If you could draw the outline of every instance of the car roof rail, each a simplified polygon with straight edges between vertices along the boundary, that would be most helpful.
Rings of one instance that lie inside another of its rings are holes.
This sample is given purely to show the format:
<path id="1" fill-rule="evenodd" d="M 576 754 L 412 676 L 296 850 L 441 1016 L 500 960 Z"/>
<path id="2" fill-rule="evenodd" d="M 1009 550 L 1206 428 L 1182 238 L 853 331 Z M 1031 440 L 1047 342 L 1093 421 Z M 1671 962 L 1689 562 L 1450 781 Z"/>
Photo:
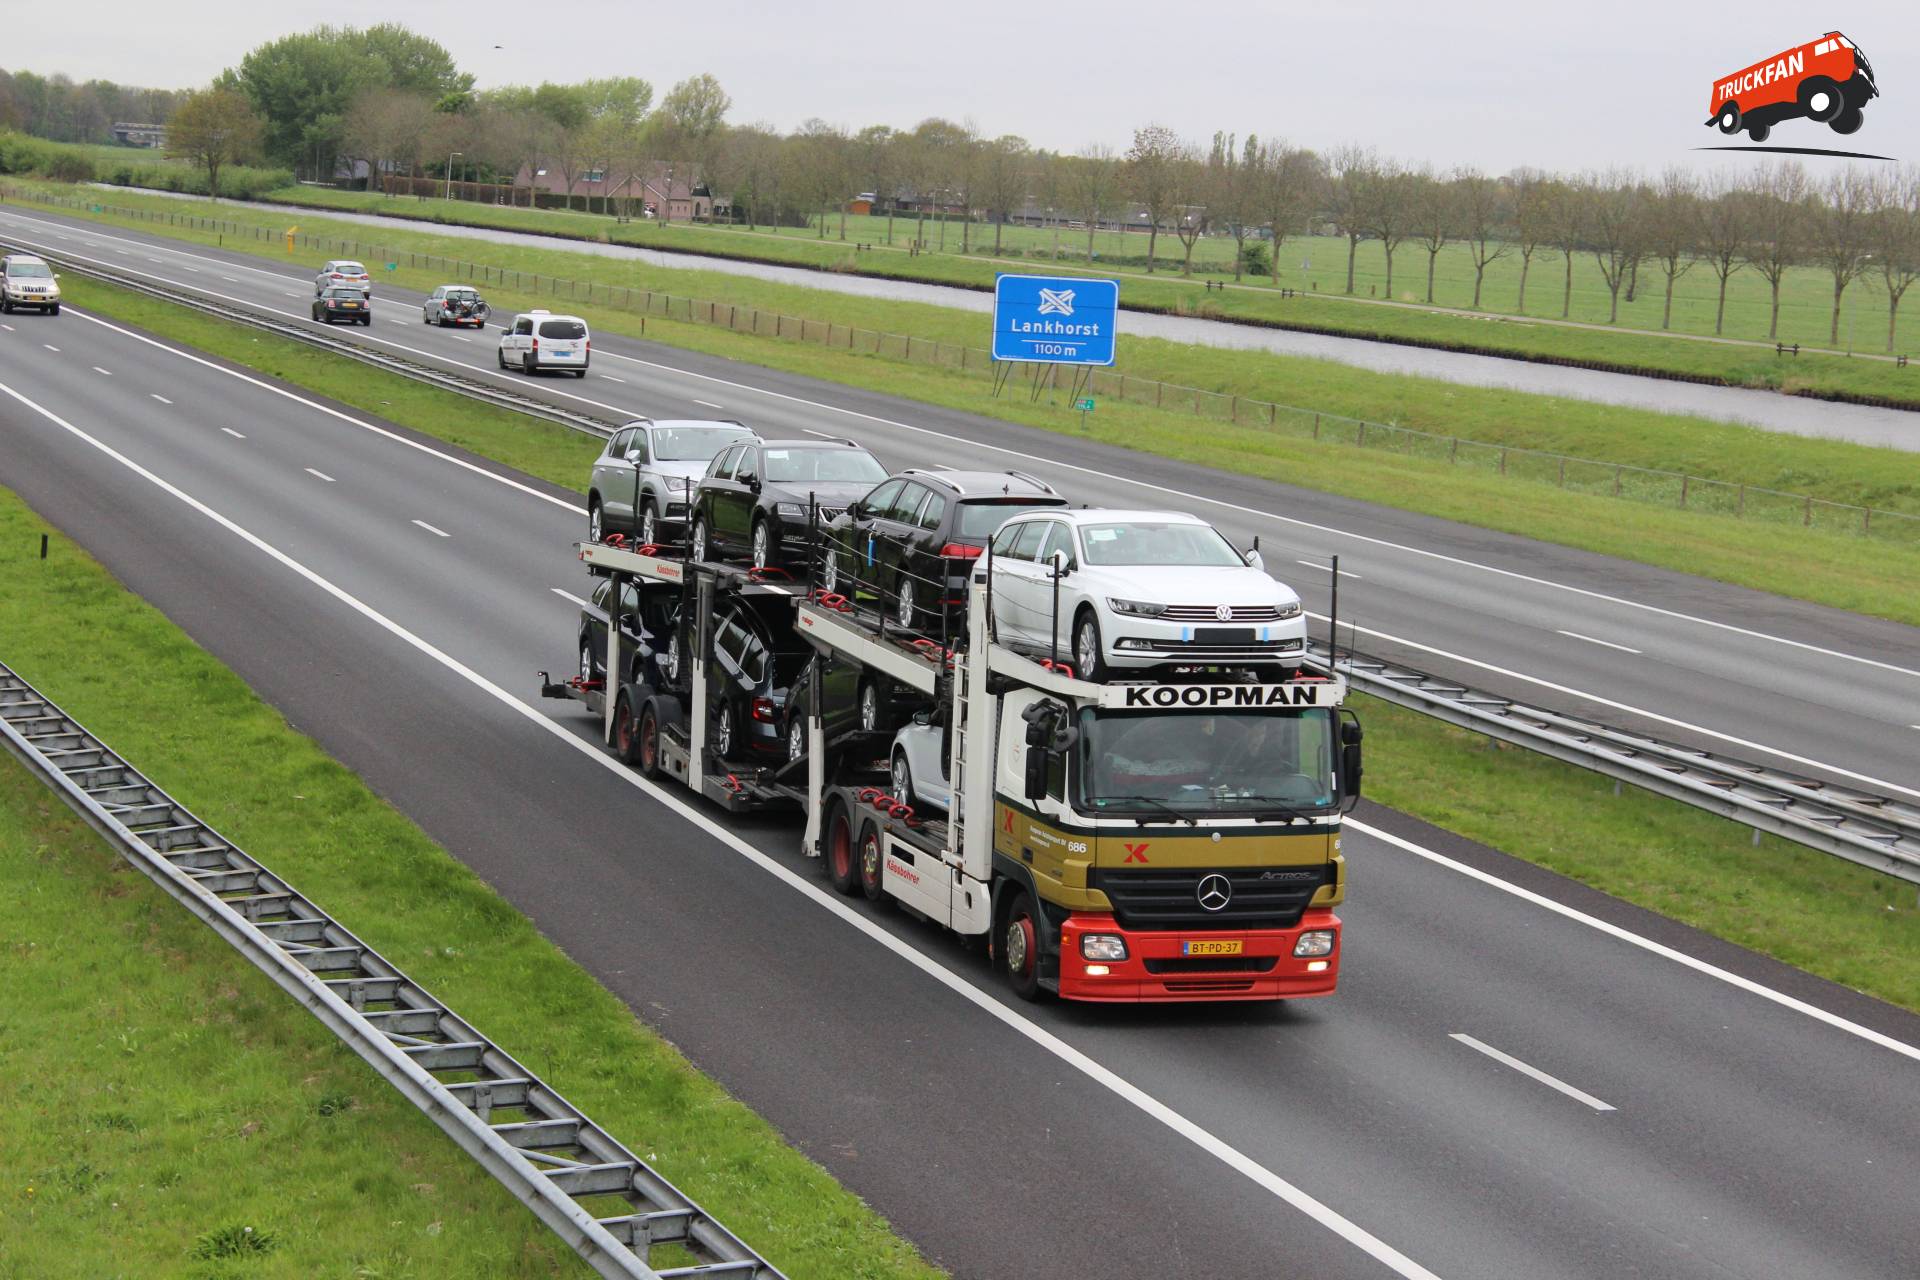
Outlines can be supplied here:
<path id="1" fill-rule="evenodd" d="M 1057 492 L 1050 485 L 1029 473 L 1014 469 L 1007 469 L 1005 474 L 1022 479 L 1034 485 L 1049 494 Z"/>

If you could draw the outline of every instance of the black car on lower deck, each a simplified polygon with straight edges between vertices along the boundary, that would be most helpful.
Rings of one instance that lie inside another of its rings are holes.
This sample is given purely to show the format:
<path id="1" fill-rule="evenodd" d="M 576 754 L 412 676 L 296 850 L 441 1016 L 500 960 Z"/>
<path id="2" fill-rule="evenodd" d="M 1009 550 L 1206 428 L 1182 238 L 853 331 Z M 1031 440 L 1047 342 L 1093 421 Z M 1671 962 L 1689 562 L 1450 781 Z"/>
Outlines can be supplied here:
<path id="1" fill-rule="evenodd" d="M 822 731 L 829 742 L 855 731 L 876 735 L 889 735 L 926 702 L 924 697 L 912 688 L 866 670 L 854 662 L 822 657 L 818 664 L 809 663 L 794 680 L 787 693 L 783 709 L 782 736 L 785 760 L 796 761 L 806 756 L 806 719 L 813 705 L 816 676 L 820 686 Z M 882 740 L 874 750 L 875 769 L 884 769 L 888 741 Z"/>
<path id="2" fill-rule="evenodd" d="M 948 631 L 958 631 L 970 565 L 1004 521 L 1036 509 L 1069 505 L 1066 499 L 1040 479 L 1019 471 L 988 472 L 914 468 L 901 471 L 823 524 L 819 584 L 827 590 L 872 600 L 901 628 L 938 636 L 944 620 Z"/>
<path id="3" fill-rule="evenodd" d="M 370 326 L 372 320 L 370 294 L 362 289 L 346 286 L 330 286 L 321 290 L 312 301 L 312 319 L 330 324 L 338 319 Z"/>
<path id="4" fill-rule="evenodd" d="M 628 581 L 623 588 L 620 604 L 620 650 L 625 681 L 646 682 L 657 688 L 668 688 L 667 660 L 670 643 L 679 610 L 679 590 L 661 590 Z M 604 578 L 597 581 L 588 603 L 582 610 L 578 635 L 578 676 L 585 682 L 605 677 L 611 582 Z"/>
<path id="5" fill-rule="evenodd" d="M 824 522 L 886 478 L 886 469 L 870 452 L 849 440 L 803 439 L 739 442 L 718 454 L 701 479 L 692 496 L 692 555 L 701 560 L 733 556 L 746 558 L 757 567 L 794 567 L 804 565 L 810 551 L 810 519 Z"/>
<path id="6" fill-rule="evenodd" d="M 709 669 L 708 740 L 720 758 L 737 760 L 785 756 L 784 723 L 789 692 L 808 667 L 813 652 L 793 631 L 791 598 L 784 596 L 742 596 L 722 601 L 713 620 L 712 663 Z M 677 671 L 679 649 L 669 655 L 668 666 Z"/>

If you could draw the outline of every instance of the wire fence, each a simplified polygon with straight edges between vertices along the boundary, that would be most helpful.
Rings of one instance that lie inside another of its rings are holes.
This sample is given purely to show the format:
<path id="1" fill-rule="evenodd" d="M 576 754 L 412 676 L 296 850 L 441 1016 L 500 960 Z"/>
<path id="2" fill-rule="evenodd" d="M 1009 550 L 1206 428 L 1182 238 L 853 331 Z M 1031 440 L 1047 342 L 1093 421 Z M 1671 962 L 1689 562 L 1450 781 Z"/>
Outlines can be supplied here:
<path id="1" fill-rule="evenodd" d="M 1448 435 L 1094 368 L 1079 393 L 1298 438 L 1391 453 L 1594 496 L 1920 546 L 1920 513 L 1838 502 L 1807 494 Z M 0 197 L 148 221 L 365 262 L 376 277 L 387 267 L 439 271 L 448 281 L 489 285 L 548 302 L 562 301 L 629 312 L 652 317 L 950 370 L 990 380 L 996 366 L 988 350 L 727 302 L 514 269 L 291 230 L 284 232 L 181 212 L 130 209 L 0 185 Z M 1073 373 L 1058 366 L 1033 366 L 1018 389 L 1032 399 L 1074 393 Z"/>

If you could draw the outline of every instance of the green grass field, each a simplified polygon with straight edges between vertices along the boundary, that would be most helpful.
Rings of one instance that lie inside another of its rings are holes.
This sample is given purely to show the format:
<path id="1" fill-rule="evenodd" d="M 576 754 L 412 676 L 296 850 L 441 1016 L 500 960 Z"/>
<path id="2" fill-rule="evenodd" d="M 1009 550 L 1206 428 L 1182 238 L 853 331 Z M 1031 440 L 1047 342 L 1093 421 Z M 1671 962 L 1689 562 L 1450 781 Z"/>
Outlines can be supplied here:
<path id="1" fill-rule="evenodd" d="M 1087 419 L 1089 438 L 1614 555 L 1920 625 L 1920 548 L 1815 529 L 1630 503 L 1469 466 L 1317 441 L 1295 432 L 1201 420 L 1135 403 L 1108 402 Z M 1499 422 L 1510 422 L 1509 443 L 1619 449 L 1621 459 L 1682 458 L 1725 476 L 1758 484 L 1784 477 L 1847 501 L 1870 495 L 1883 504 L 1916 509 L 1914 467 L 1906 454 L 1503 392 L 1489 401 L 1479 392 L 1298 360 L 1305 376 L 1324 377 L 1359 399 L 1370 380 L 1408 404 L 1478 415 L 1491 435 Z M 481 409 L 448 416 L 441 393 L 397 379 L 378 380 L 362 367 L 289 343 L 282 343 L 71 277 L 70 299 L 319 388 L 368 410 L 493 455 L 568 487 L 580 486 L 594 447 L 575 433 Z M 676 345 L 1062 432 L 1079 433 L 1078 416 L 1061 404 L 1028 404 L 1020 395 L 993 401 L 983 380 L 947 368 L 901 362 L 655 318 L 646 335 Z M 638 327 L 630 314 L 582 305 L 579 309 L 598 328 Z"/>
<path id="2" fill-rule="evenodd" d="M 15 767 L 0 771 L 0 950 L 8 991 L 0 1006 L 0 1065 L 14 1104 L 0 1111 L 0 1276 L 535 1276 L 587 1274 L 532 1218 L 305 1014 L 138 875 L 118 865 Z M 506 1048 L 536 1065 L 560 1089 L 794 1277 L 931 1278 L 938 1275 L 859 1201 L 696 1070 L 480 880 L 258 698 L 244 683 L 57 533 L 49 560 L 37 558 L 44 521 L 0 489 L 0 656 L 191 808 L 291 881 Z M 273 1254 L 232 1264 L 193 1258 L 201 1236 L 249 1225 L 279 1242 Z"/>

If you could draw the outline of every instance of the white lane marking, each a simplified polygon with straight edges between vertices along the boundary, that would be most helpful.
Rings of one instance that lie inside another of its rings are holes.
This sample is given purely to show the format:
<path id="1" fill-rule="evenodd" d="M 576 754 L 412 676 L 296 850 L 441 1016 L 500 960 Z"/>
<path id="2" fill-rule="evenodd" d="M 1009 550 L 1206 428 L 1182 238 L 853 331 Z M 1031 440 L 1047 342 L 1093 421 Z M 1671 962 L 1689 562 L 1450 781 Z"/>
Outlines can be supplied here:
<path id="1" fill-rule="evenodd" d="M 1557 630 L 1557 634 L 1589 643 L 1622 651 L 1631 654 L 1639 655 L 1644 651 L 1613 642 L 1592 637 L 1566 630 Z"/>
<path id="2" fill-rule="evenodd" d="M 1920 1046 L 1912 1045 L 1714 965 L 1566 905 L 1359 820 L 1347 818 L 1345 825 L 1359 832 L 1622 941 L 1920 1063 Z"/>
<path id="3" fill-rule="evenodd" d="M 1600 1112 L 1615 1111 L 1615 1107 L 1524 1062 L 1488 1045 L 1472 1036 L 1464 1033 L 1451 1033 L 1450 1038 L 1467 1046 Z"/>
<path id="4" fill-rule="evenodd" d="M 820 438 L 832 440 L 837 440 L 842 438 L 831 434 L 808 428 L 802 428 L 803 432 Z"/>
<path id="5" fill-rule="evenodd" d="M 157 393 L 150 393 L 151 398 L 163 404 L 170 405 L 174 403 L 171 400 Z"/>
<path id="6" fill-rule="evenodd" d="M 327 483 L 336 483 L 335 478 L 313 468 L 309 467 L 303 469 L 308 473 Z"/>
<path id="7" fill-rule="evenodd" d="M 1920 677 L 1920 670 L 1796 640 L 1589 589 L 1311 521 L 1281 515 L 1092 468 L 1053 460 L 1050 466 L 1200 502 L 1251 517 L 1270 520 L 1469 568 L 1659 615 L 1905 675 Z M 604 355 L 672 374 L 848 416 L 974 448 L 1029 459 L 1029 451 L 993 445 L 839 406 L 667 365 L 609 350 Z M 10 210 L 12 217 L 43 227 L 58 225 Z M 258 268 L 245 269 L 282 282 L 286 277 Z M 591 401 L 583 401 L 621 412 L 629 411 Z M 839 438 L 811 430 L 822 438 Z M 177 256 L 190 256 L 174 249 Z"/>
<path id="8" fill-rule="evenodd" d="M 1320 562 L 1297 558 L 1296 563 L 1319 571 L 1331 574 L 1334 572 L 1331 566 Z M 1342 569 L 1338 576 L 1356 580 L 1363 580 L 1362 576 Z"/>
<path id="9" fill-rule="evenodd" d="M 286 292 L 285 296 L 290 297 L 297 298 L 301 296 L 298 292 Z"/>
<path id="10" fill-rule="evenodd" d="M 594 743 L 584 739 L 299 561 L 165 479 L 2 382 L 0 391 L 139 475 L 454 674 L 715 839 L 866 938 L 919 970 L 922 974 L 1218 1160 L 1390 1269 L 1404 1280 L 1440 1280 L 1436 1274 L 1096 1060 L 853 910 L 812 878 L 805 878 L 714 821 L 690 797 L 674 794 L 630 771 Z"/>
<path id="11" fill-rule="evenodd" d="M 624 384 L 626 380 L 619 378 L 615 376 L 602 373 L 595 376 L 599 378 L 617 383 Z"/>
<path id="12" fill-rule="evenodd" d="M 552 592 L 584 608 L 592 608 L 588 601 L 559 588 L 550 588 Z"/>
<path id="13" fill-rule="evenodd" d="M 149 257 L 146 259 L 151 263 L 158 264 L 162 264 L 163 260 L 159 258 Z"/>
<path id="14" fill-rule="evenodd" d="M 0 329 L 3 329 L 9 332 L 15 332 L 14 326 L 7 324 L 0 324 Z"/>
<path id="15" fill-rule="evenodd" d="M 421 520 L 413 519 L 411 523 L 437 536 L 444 538 L 450 537 L 449 534 Z"/>
<path id="16" fill-rule="evenodd" d="M 695 398 L 693 403 L 716 410 L 724 410 L 724 406 L 720 404 L 706 400 Z"/>
<path id="17" fill-rule="evenodd" d="M 1371 628 L 1343 625 L 1343 629 L 1389 641 L 1635 715 L 1845 777 L 1920 798 L 1919 790 L 1795 754 L 1754 741 L 1718 731 L 1564 685 Z M 1309 612 L 1308 617 L 1324 623 L 1326 616 Z"/>
<path id="18" fill-rule="evenodd" d="M 584 517 L 586 510 L 567 500 L 555 497 L 516 480 L 360 419 L 186 351 L 134 332 L 84 312 L 74 312 L 79 318 L 179 358 L 271 393 L 346 423 L 451 464 Z"/>
<path id="19" fill-rule="evenodd" d="M 237 278 L 228 276 L 224 276 L 220 277 L 226 282 L 237 283 L 241 282 Z"/>
<path id="20" fill-rule="evenodd" d="M 469 343 L 473 340 L 468 337 L 457 335 L 448 335 L 454 339 L 465 343 Z"/>
<path id="21" fill-rule="evenodd" d="M 94 371 L 108 377 L 114 376 L 110 371 L 100 366 L 91 366 Z"/>
<path id="22" fill-rule="evenodd" d="M 237 439 L 246 439 L 244 435 L 233 429 L 226 427 L 220 429 L 225 433 Z"/>
<path id="23" fill-rule="evenodd" d="M 182 269 L 190 273 L 198 273 L 198 268 L 186 266 Z"/>
<path id="24" fill-rule="evenodd" d="M 60 353 L 60 348 L 57 347 L 50 344 L 42 343 L 43 347 L 47 350 L 56 353 Z"/>

